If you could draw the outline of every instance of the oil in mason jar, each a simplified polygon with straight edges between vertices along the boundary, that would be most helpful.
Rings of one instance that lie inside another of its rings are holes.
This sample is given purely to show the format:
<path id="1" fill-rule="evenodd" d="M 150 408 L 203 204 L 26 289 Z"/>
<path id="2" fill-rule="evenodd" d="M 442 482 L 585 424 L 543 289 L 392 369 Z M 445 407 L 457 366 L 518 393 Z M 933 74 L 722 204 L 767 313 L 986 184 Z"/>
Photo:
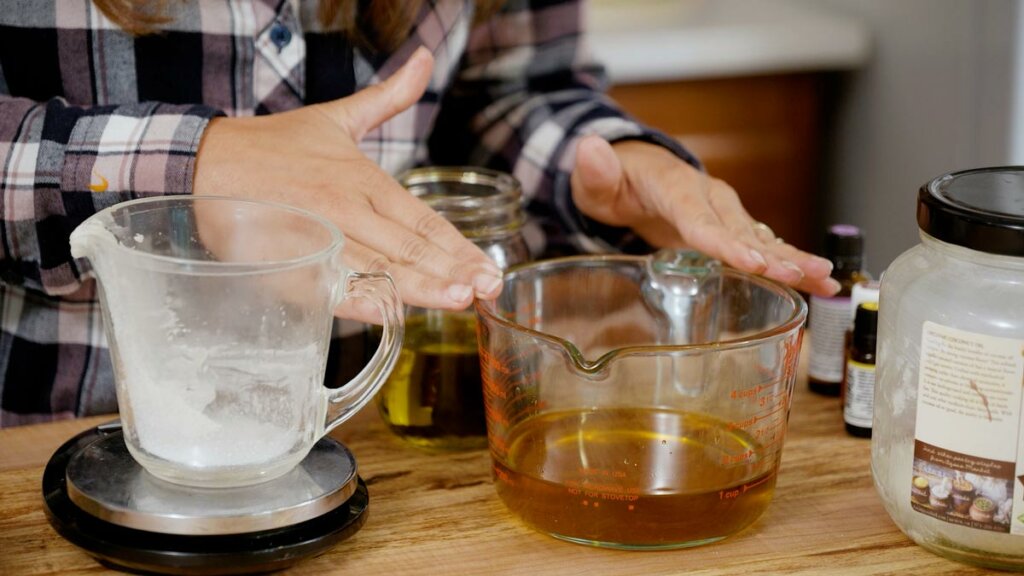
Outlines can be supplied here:
<path id="1" fill-rule="evenodd" d="M 627 408 L 544 413 L 515 425 L 507 434 L 507 459 L 494 462 L 497 492 L 510 509 L 535 528 L 566 540 L 628 548 L 652 548 L 702 544 L 732 535 L 755 521 L 770 504 L 776 479 L 777 457 L 761 458 L 758 446 L 746 433 L 708 415 L 675 411 Z"/>
<path id="2" fill-rule="evenodd" d="M 393 432 L 415 444 L 427 447 L 458 449 L 482 447 L 486 445 L 486 424 L 484 416 L 481 374 L 474 314 L 445 311 L 409 317 L 400 355 L 392 374 L 378 393 L 377 405 L 385 421 Z"/>

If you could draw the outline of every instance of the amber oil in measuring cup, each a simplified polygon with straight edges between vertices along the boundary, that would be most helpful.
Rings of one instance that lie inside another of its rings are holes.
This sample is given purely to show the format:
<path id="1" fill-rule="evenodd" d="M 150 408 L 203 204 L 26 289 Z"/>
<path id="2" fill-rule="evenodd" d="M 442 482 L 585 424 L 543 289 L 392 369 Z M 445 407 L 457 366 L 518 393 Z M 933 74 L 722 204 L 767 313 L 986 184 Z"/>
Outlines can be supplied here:
<path id="1" fill-rule="evenodd" d="M 741 532 L 761 516 L 772 500 L 796 372 L 806 305 L 796 292 L 769 280 L 717 265 L 698 254 L 668 253 L 649 258 L 610 256 L 568 258 L 519 266 L 506 274 L 503 292 L 496 300 L 477 303 L 485 409 L 496 490 L 511 512 L 532 527 L 563 540 L 594 546 L 625 549 L 670 549 L 711 543 Z"/>
<path id="2" fill-rule="evenodd" d="M 497 491 L 508 507 L 537 529 L 562 538 L 583 543 L 594 542 L 625 548 L 677 547 L 680 542 L 699 545 L 730 536 L 755 521 L 770 504 L 776 478 L 776 461 L 762 459 L 758 445 L 743 431 L 708 415 L 666 410 L 625 408 L 550 412 L 524 421 L 509 431 L 507 464 L 495 462 Z"/>

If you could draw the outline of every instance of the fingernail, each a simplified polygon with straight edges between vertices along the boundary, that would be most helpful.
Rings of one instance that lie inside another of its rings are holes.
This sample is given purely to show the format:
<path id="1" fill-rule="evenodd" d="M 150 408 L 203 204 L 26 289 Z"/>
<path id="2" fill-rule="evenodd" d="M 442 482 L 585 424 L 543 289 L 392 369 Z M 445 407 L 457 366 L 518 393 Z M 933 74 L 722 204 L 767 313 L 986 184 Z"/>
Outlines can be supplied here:
<path id="1" fill-rule="evenodd" d="M 785 268 L 795 272 L 799 274 L 799 279 L 797 280 L 804 278 L 804 273 L 802 269 L 794 263 L 788 261 L 784 261 L 780 264 Z"/>
<path id="2" fill-rule="evenodd" d="M 430 54 L 429 50 L 424 46 L 419 46 L 414 52 L 410 59 L 422 59 Z"/>
<path id="3" fill-rule="evenodd" d="M 486 273 L 478 274 L 473 278 L 473 284 L 477 294 L 483 296 L 493 293 L 501 284 L 503 280 L 499 271 L 497 274 Z"/>
<path id="4" fill-rule="evenodd" d="M 447 297 L 452 301 L 460 304 L 464 303 L 472 297 L 473 291 L 471 287 L 463 284 L 455 284 L 450 286 L 449 286 L 446 292 Z"/>
<path id="5" fill-rule="evenodd" d="M 834 263 L 830 260 L 826 258 L 819 257 L 815 257 L 815 260 L 822 265 L 827 266 L 828 272 L 830 274 L 834 268 Z"/>
<path id="6" fill-rule="evenodd" d="M 758 265 L 763 268 L 767 267 L 767 262 L 763 255 L 757 250 L 751 249 L 749 253 L 750 258 Z"/>
<path id="7" fill-rule="evenodd" d="M 836 280 L 832 278 L 827 278 L 826 282 L 832 294 L 836 294 L 840 291 L 842 287 L 840 283 Z"/>

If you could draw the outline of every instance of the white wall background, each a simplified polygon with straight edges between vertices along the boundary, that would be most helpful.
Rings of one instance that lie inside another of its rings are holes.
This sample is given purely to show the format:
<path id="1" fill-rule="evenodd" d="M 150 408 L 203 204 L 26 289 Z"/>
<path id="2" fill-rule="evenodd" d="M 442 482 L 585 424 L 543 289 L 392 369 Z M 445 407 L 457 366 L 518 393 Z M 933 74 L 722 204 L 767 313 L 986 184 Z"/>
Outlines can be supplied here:
<path id="1" fill-rule="evenodd" d="M 1024 110 L 1018 101 L 1024 96 L 1024 42 L 1018 42 L 1024 29 L 1024 12 L 1021 0 L 798 0 L 807 4 L 861 18 L 872 33 L 872 55 L 863 69 L 845 74 L 830 132 L 825 139 L 828 144 L 825 185 L 826 222 L 850 222 L 864 228 L 869 269 L 876 277 L 895 257 L 919 241 L 915 216 L 917 188 L 933 177 L 949 171 L 981 166 L 1024 162 Z"/>

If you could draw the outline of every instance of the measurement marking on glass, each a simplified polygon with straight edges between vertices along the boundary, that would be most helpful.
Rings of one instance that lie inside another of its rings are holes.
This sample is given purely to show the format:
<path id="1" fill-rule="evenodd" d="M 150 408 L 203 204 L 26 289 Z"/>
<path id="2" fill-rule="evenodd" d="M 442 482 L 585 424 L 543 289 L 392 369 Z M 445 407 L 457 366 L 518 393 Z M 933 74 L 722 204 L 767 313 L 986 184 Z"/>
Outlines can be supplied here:
<path id="1" fill-rule="evenodd" d="M 759 398 L 759 406 L 762 407 L 774 405 L 781 406 L 785 405 L 788 401 L 789 396 L 787 391 L 783 393 Z"/>
<path id="2" fill-rule="evenodd" d="M 754 482 L 745 484 L 740 487 L 733 489 L 719 491 L 719 499 L 724 500 L 733 499 L 772 479 L 773 475 L 768 475 Z"/>
<path id="3" fill-rule="evenodd" d="M 760 398 L 759 394 L 763 391 L 777 389 L 783 380 L 775 379 L 746 388 L 735 388 L 730 391 L 729 398 L 735 400 L 754 400 Z M 785 394 L 785 390 L 778 393 L 769 395 L 769 397 Z"/>
<path id="4" fill-rule="evenodd" d="M 734 430 L 738 429 L 748 430 L 756 423 L 763 420 L 772 420 L 774 415 L 785 410 L 785 405 L 780 405 L 762 414 L 756 414 L 747 419 L 738 421 L 731 421 L 727 423 L 727 427 Z"/>
<path id="5" fill-rule="evenodd" d="M 723 454 L 721 462 L 724 465 L 732 465 L 748 461 L 756 455 L 755 449 L 750 449 L 739 454 L 734 455 L 728 454 Z"/>

